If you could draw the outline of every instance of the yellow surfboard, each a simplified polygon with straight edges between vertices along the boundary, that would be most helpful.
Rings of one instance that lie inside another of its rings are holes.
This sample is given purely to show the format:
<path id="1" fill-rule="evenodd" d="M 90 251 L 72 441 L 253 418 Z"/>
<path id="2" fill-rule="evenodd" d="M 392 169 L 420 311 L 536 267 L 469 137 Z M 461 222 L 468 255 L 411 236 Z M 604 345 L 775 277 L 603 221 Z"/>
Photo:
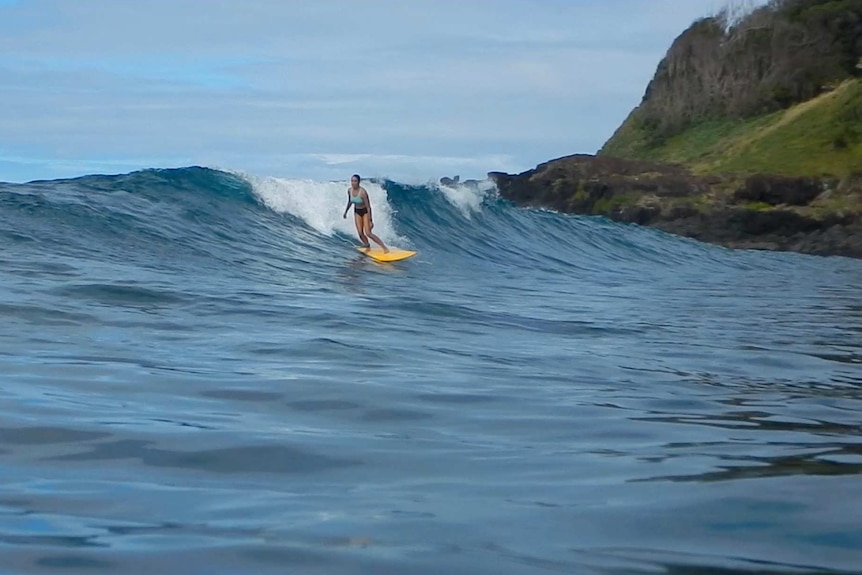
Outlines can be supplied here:
<path id="1" fill-rule="evenodd" d="M 378 261 L 383 262 L 393 262 L 403 260 L 413 256 L 418 252 L 415 251 L 394 249 L 390 249 L 388 253 L 384 253 L 382 249 L 378 248 L 370 248 L 357 247 L 356 249 L 361 253 Z"/>

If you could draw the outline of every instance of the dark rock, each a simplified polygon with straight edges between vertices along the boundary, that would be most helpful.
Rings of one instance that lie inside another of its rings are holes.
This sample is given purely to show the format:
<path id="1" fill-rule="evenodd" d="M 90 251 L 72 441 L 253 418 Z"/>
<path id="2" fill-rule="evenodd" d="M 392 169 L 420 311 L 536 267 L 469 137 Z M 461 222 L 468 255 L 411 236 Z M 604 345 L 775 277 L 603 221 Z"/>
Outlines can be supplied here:
<path id="1" fill-rule="evenodd" d="M 759 174 L 747 178 L 743 187 L 734 193 L 734 199 L 737 203 L 748 202 L 761 202 L 772 206 L 783 205 L 808 205 L 824 191 L 824 187 L 821 181 L 815 178 L 792 177 L 771 175 L 763 175 Z"/>
<path id="2" fill-rule="evenodd" d="M 451 187 L 457 186 L 476 189 L 478 188 L 481 182 L 475 179 L 468 179 L 461 181 L 459 176 L 457 175 L 451 178 L 447 177 L 440 178 L 439 183 L 444 186 Z"/>
<path id="3" fill-rule="evenodd" d="M 502 197 L 520 206 L 549 208 L 565 213 L 605 216 L 617 221 L 655 227 L 668 232 L 734 248 L 786 250 L 822 255 L 838 255 L 862 257 L 862 219 L 857 208 L 843 213 L 835 211 L 814 211 L 806 207 L 828 189 L 858 188 L 856 180 L 846 180 L 839 185 L 835 182 L 816 178 L 789 178 L 784 176 L 758 175 L 741 180 L 734 176 L 697 176 L 680 166 L 628 160 L 601 156 L 576 155 L 557 159 L 517 175 L 491 171 L 488 176 L 496 185 Z"/>
<path id="4" fill-rule="evenodd" d="M 621 208 L 617 214 L 616 219 L 621 222 L 630 223 L 646 226 L 656 219 L 661 213 L 661 208 L 655 204 L 650 206 L 628 206 Z"/>

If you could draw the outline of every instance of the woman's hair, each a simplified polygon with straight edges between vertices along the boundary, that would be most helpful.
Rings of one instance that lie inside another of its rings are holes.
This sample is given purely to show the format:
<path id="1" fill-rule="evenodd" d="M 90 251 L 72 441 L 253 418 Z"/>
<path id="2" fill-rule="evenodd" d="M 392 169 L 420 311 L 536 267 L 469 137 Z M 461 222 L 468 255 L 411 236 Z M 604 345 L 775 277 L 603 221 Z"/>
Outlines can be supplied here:
<path id="1" fill-rule="evenodd" d="M 361 178 L 358 174 L 354 174 L 351 178 L 351 179 L 355 178 L 359 181 L 361 182 Z"/>

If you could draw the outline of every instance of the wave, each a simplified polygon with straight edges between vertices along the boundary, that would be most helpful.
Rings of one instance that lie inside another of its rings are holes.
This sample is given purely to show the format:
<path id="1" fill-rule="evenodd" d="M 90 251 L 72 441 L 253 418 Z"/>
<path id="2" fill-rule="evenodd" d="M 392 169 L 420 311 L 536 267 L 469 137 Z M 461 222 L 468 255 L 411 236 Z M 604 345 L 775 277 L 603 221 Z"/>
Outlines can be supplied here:
<path id="1" fill-rule="evenodd" d="M 254 262 L 285 269 L 301 264 L 343 262 L 346 246 L 358 244 L 352 218 L 343 218 L 348 181 L 317 181 L 268 177 L 196 167 L 173 169 L 152 169 L 120 175 L 95 175 L 72 179 L 0 185 L 0 235 L 13 245 L 34 245 L 60 254 L 133 263 L 149 267 L 222 269 Z M 444 257 L 448 265 L 517 267 L 555 274 L 600 274 L 611 284 L 618 275 L 648 274 L 656 267 L 742 267 L 761 264 L 723 249 L 671 236 L 654 230 L 618 224 L 601 218 L 564 215 L 545 210 L 519 209 L 499 197 L 490 182 L 416 186 L 385 180 L 363 181 L 372 201 L 376 233 L 389 244 Z"/>

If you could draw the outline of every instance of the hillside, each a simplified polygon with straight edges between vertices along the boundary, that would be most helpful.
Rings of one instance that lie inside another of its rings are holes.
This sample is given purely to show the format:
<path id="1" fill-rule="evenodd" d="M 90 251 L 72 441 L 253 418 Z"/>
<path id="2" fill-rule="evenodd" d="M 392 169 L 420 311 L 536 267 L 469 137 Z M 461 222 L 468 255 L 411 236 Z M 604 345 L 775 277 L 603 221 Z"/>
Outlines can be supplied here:
<path id="1" fill-rule="evenodd" d="M 862 169 L 862 79 L 845 80 L 835 89 L 784 110 L 744 119 L 732 118 L 705 120 L 657 143 L 650 143 L 643 129 L 633 120 L 625 123 L 598 155 L 684 164 L 700 174 L 741 173 L 772 173 L 790 175 L 832 175 L 844 177 Z"/>
<path id="2" fill-rule="evenodd" d="M 523 206 L 541 206 L 568 213 L 604 216 L 617 221 L 652 227 L 728 247 L 795 251 L 813 254 L 862 257 L 862 0 L 772 0 L 769 4 L 744 14 L 728 9 L 712 17 L 699 20 L 674 41 L 645 92 L 643 99 L 596 156 L 578 155 L 552 160 L 520 174 L 489 173 L 503 197 Z"/>
<path id="3" fill-rule="evenodd" d="M 776 0 L 733 21 L 728 11 L 697 21 L 673 43 L 639 105 L 598 153 L 603 156 L 683 163 L 697 173 L 774 173 L 792 175 L 845 175 L 862 170 L 862 44 L 862 0 Z"/>

